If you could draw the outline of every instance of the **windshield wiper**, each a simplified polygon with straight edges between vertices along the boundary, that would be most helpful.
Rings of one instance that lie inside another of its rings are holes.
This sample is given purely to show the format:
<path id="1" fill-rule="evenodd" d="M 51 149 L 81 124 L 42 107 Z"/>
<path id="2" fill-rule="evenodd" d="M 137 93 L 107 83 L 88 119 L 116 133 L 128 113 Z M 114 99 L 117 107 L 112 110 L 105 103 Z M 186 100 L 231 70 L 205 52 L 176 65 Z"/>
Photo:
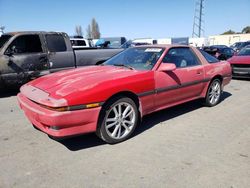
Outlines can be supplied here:
<path id="1" fill-rule="evenodd" d="M 135 70 L 132 66 L 123 64 L 113 64 L 114 66 L 118 66 L 125 67 L 132 70 Z"/>

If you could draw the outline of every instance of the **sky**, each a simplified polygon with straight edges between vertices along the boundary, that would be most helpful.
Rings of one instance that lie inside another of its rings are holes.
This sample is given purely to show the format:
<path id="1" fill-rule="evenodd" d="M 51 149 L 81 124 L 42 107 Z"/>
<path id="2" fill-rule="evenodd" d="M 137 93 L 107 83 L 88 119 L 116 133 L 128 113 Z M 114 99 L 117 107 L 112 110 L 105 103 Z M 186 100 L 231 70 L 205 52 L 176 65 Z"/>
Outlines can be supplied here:
<path id="1" fill-rule="evenodd" d="M 128 39 L 141 38 L 152 38 L 156 39 L 174 37 L 191 37 L 192 35 L 195 6 L 196 0 L 39 0 L 0 0 L 0 26 L 5 26 L 5 32 L 16 31 L 38 30 L 49 31 L 63 31 L 71 35 L 75 35 L 75 25 L 81 25 L 85 36 L 86 34 L 86 29 L 92 18 L 95 18 L 98 23 L 102 37 L 113 37 L 124 36 Z M 220 34 L 230 29 L 239 32 L 246 26 L 250 26 L 250 0 L 204 0 L 204 37 Z"/>

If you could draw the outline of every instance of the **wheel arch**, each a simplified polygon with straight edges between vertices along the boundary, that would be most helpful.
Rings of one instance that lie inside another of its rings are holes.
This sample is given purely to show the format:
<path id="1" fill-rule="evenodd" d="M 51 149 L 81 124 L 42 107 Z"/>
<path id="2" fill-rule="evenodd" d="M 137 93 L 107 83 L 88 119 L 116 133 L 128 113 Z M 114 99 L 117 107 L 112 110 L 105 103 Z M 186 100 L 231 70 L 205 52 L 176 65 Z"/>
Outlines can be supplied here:
<path id="1" fill-rule="evenodd" d="M 117 99 L 121 97 L 127 97 L 133 100 L 135 103 L 138 109 L 139 116 L 138 123 L 140 124 L 142 118 L 141 105 L 139 97 L 133 92 L 131 91 L 121 91 L 119 92 L 114 94 L 107 99 L 102 106 L 101 110 L 99 114 L 98 123 L 98 125 L 101 118 L 102 112 L 104 110 L 105 110 L 107 103 L 108 105 L 110 101 L 117 98 Z"/>
<path id="2" fill-rule="evenodd" d="M 204 98 L 206 97 L 207 92 L 210 85 L 213 81 L 213 80 L 218 79 L 221 81 L 221 85 L 223 81 L 223 79 L 222 75 L 216 74 L 218 75 L 213 76 L 209 81 L 210 82 L 207 82 L 202 92 L 201 97 Z"/>
<path id="3" fill-rule="evenodd" d="M 132 99 L 135 103 L 138 108 L 139 112 L 140 110 L 139 111 L 140 107 L 140 102 L 139 98 L 134 92 L 128 91 L 121 91 L 117 93 L 116 93 L 111 96 L 104 102 L 103 106 L 104 106 L 111 100 L 115 98 L 123 97 L 127 97 Z"/>
<path id="4" fill-rule="evenodd" d="M 221 81 L 222 84 L 223 79 L 222 75 L 216 75 L 210 80 L 209 84 L 211 84 L 213 80 L 218 79 Z"/>

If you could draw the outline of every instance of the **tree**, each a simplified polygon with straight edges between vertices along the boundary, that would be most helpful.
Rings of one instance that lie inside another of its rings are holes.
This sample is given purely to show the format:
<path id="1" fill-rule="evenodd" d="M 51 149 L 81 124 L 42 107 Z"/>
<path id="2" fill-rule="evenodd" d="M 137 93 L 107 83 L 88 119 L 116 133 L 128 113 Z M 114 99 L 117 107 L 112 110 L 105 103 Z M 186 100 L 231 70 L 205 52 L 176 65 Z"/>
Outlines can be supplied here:
<path id="1" fill-rule="evenodd" d="M 0 33 L 4 34 L 2 33 L 4 33 L 5 26 L 0 26 Z"/>
<path id="2" fill-rule="evenodd" d="M 99 30 L 99 26 L 95 19 L 96 18 L 92 18 L 91 25 L 91 37 L 95 39 L 99 39 L 101 35 Z"/>
<path id="3" fill-rule="evenodd" d="M 250 26 L 246 26 L 246 27 L 242 29 L 242 33 L 250 33 Z"/>
<path id="4" fill-rule="evenodd" d="M 232 34 L 236 34 L 236 32 L 230 29 L 230 30 L 227 31 L 221 34 L 221 35 Z"/>
<path id="5" fill-rule="evenodd" d="M 79 25 L 78 24 L 75 28 L 75 32 L 77 36 L 83 36 L 82 27 Z"/>
<path id="6" fill-rule="evenodd" d="M 86 30 L 86 38 L 92 38 L 91 33 L 91 28 L 89 24 Z"/>

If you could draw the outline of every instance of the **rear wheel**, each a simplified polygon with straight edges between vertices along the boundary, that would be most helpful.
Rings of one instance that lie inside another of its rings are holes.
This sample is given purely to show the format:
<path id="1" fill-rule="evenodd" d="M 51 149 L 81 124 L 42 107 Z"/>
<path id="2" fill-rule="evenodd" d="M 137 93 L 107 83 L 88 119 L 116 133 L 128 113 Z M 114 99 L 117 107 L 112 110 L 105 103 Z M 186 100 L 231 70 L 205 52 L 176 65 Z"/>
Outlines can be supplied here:
<path id="1" fill-rule="evenodd" d="M 99 121 L 99 125 L 97 131 L 97 135 L 106 142 L 112 144 L 118 143 L 123 141 L 127 139 L 133 132 L 135 129 L 138 122 L 138 109 L 135 103 L 132 99 L 125 97 L 118 97 L 120 98 L 115 98 L 106 104 L 101 112 Z"/>
<path id="2" fill-rule="evenodd" d="M 217 105 L 219 103 L 222 91 L 221 82 L 219 79 L 214 79 L 210 84 L 208 88 L 205 100 L 205 104 L 210 107 Z"/>

